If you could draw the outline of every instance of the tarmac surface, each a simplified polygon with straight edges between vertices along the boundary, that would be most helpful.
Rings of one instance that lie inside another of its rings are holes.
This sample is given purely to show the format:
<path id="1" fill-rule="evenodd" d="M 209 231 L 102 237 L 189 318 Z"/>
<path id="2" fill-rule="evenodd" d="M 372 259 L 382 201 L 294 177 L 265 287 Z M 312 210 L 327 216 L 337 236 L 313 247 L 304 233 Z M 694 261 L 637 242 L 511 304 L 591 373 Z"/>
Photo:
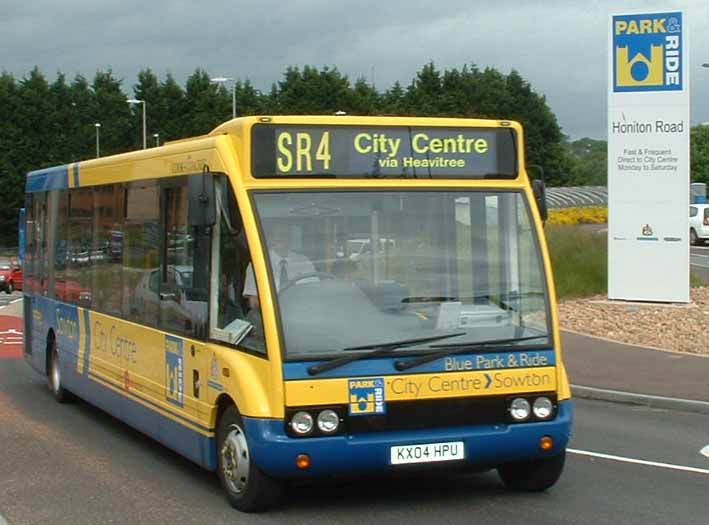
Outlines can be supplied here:
<path id="1" fill-rule="evenodd" d="M 571 383 L 574 397 L 643 405 L 659 408 L 674 409 L 709 414 L 709 357 L 669 352 L 613 342 L 603 339 L 562 331 L 562 340 L 565 362 Z"/>

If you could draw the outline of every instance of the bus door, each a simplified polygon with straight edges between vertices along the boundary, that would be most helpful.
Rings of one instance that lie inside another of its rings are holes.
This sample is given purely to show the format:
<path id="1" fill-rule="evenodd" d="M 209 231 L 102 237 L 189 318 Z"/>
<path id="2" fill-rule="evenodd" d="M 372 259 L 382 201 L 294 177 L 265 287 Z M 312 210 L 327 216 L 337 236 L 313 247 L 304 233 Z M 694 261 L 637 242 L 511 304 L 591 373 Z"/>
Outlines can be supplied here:
<path id="1" fill-rule="evenodd" d="M 158 314 L 158 327 L 163 331 L 161 344 L 151 345 L 150 367 L 141 367 L 142 373 L 149 375 L 146 379 L 162 386 L 156 401 L 200 421 L 206 417 L 204 380 L 207 368 L 207 358 L 204 344 L 207 328 L 209 270 L 209 231 L 204 228 L 191 228 L 188 219 L 188 191 L 187 178 L 182 177 L 163 183 L 161 190 L 161 251 L 159 273 L 156 280 L 159 309 Z M 160 432 L 169 432 L 169 428 L 165 426 Z"/>

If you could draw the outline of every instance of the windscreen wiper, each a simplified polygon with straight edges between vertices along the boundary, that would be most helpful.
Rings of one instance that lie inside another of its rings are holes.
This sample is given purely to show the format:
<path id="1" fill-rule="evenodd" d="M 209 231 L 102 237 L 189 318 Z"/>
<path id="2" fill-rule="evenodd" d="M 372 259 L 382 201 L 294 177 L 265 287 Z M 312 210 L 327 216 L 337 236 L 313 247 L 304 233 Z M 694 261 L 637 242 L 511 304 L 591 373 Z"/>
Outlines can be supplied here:
<path id="1" fill-rule="evenodd" d="M 510 344 L 518 342 L 543 338 L 548 338 L 548 335 L 537 335 L 517 338 L 497 339 L 483 341 L 470 343 L 431 345 L 431 348 L 438 348 L 440 349 L 415 359 L 408 361 L 396 361 L 395 368 L 400 371 L 403 371 L 441 358 L 463 353 L 473 350 L 490 346 L 496 346 Z"/>
<path id="2" fill-rule="evenodd" d="M 371 350 L 365 353 L 338 357 L 326 362 L 310 366 L 307 371 L 311 375 L 316 375 L 345 365 L 351 362 L 362 359 L 388 353 L 402 347 L 423 343 L 436 341 L 460 336 L 466 334 L 466 332 L 458 332 L 450 334 L 402 340 L 388 343 L 381 343 L 359 346 L 347 347 L 342 350 L 346 352 L 350 351 Z"/>

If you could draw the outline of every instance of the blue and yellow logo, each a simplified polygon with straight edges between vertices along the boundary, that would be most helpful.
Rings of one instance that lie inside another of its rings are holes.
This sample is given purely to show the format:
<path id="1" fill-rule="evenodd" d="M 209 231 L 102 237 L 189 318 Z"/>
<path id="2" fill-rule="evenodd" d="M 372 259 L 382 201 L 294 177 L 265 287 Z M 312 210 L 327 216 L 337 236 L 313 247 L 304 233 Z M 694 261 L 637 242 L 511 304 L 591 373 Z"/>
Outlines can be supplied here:
<path id="1" fill-rule="evenodd" d="M 681 12 L 664 13 L 614 16 L 612 20 L 613 28 L 614 92 L 661 91 L 682 91 L 682 55 L 683 37 Z"/>
<path id="2" fill-rule="evenodd" d="M 383 378 L 366 378 L 364 379 L 351 379 L 348 381 L 349 389 L 349 414 L 354 416 L 363 415 L 386 414 L 385 391 L 385 383 Z"/>
<path id="3" fill-rule="evenodd" d="M 166 361 L 166 376 L 165 380 L 166 396 L 166 400 L 180 407 L 183 407 L 184 399 L 184 363 L 183 340 L 173 337 L 167 335 L 165 339 Z"/>

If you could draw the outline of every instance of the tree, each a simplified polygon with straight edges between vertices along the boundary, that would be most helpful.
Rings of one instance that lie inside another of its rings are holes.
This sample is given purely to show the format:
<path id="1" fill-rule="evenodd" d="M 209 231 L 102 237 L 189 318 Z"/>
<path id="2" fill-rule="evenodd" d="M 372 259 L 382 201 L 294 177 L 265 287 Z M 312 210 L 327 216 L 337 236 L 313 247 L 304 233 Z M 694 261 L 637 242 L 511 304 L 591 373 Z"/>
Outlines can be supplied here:
<path id="1" fill-rule="evenodd" d="M 348 112 L 359 115 L 372 115 L 378 113 L 381 106 L 381 98 L 376 89 L 367 82 L 365 78 L 361 77 L 356 80 L 354 87 L 351 106 L 348 108 Z"/>
<path id="2" fill-rule="evenodd" d="M 698 125 L 691 128 L 690 135 L 691 181 L 709 183 L 709 125 Z"/>
<path id="3" fill-rule="evenodd" d="M 3 194 L 4 205 L 0 208 L 0 245 L 15 245 L 17 241 L 17 231 L 18 209 L 23 201 L 24 187 L 24 179 L 23 174 L 27 163 L 26 153 L 19 148 L 22 136 L 22 131 L 17 120 L 20 102 L 20 89 L 13 77 L 4 71 L 0 76 L 0 121 L 2 125 L 0 129 L 0 180 L 4 189 Z"/>
<path id="4" fill-rule="evenodd" d="M 184 122 L 184 114 L 186 110 L 185 103 L 185 94 L 181 86 L 177 83 L 172 75 L 168 73 L 165 80 L 160 84 L 160 99 L 164 107 L 165 114 L 161 118 L 159 131 L 162 142 L 182 138 L 187 136 L 186 129 Z"/>
<path id="5" fill-rule="evenodd" d="M 222 85 L 218 86 L 210 82 L 210 77 L 207 72 L 198 68 L 188 79 L 186 84 L 185 109 L 183 116 L 186 126 L 183 132 L 188 136 L 193 136 L 206 134 L 219 124 L 231 116 L 231 101 Z"/>
<path id="6" fill-rule="evenodd" d="M 570 184 L 574 185 L 607 185 L 607 142 L 603 140 L 596 140 L 588 138 L 583 138 L 570 143 L 565 146 L 572 163 L 571 178 Z"/>
<path id="7" fill-rule="evenodd" d="M 146 107 L 146 140 L 148 147 L 152 147 L 154 143 L 152 136 L 155 133 L 161 134 L 163 123 L 166 120 L 168 109 L 164 100 L 157 76 L 149 69 L 144 69 L 139 72 L 138 77 L 138 82 L 133 89 L 135 95 L 135 99 L 145 101 Z M 134 117 L 133 126 L 140 130 L 142 145 L 142 107 L 138 107 L 139 111 L 134 112 Z M 164 141 L 166 137 L 162 135 Z"/>
<path id="8" fill-rule="evenodd" d="M 119 153 L 142 147 L 142 106 L 134 109 L 132 114 L 125 95 L 121 89 L 121 81 L 113 77 L 112 70 L 104 72 L 98 70 L 92 83 L 93 95 L 93 122 L 101 122 L 101 156 Z M 135 114 L 141 114 L 141 120 L 136 120 Z"/>
<path id="9" fill-rule="evenodd" d="M 296 67 L 289 67 L 284 75 L 284 79 L 278 83 L 278 112 L 293 114 L 332 114 L 338 111 L 346 111 L 353 107 L 353 95 L 348 78 L 340 74 L 336 67 L 332 69 L 325 67 L 320 72 L 314 66 L 305 66 L 302 72 Z"/>
<path id="10" fill-rule="evenodd" d="M 237 117 L 242 116 L 257 115 L 264 112 L 264 104 L 261 98 L 261 94 L 253 86 L 248 79 L 244 81 L 237 81 L 234 87 L 235 92 L 236 110 Z"/>
<path id="11" fill-rule="evenodd" d="M 63 162 L 72 162 L 95 157 L 95 145 L 96 123 L 111 124 L 107 122 L 102 123 L 100 115 L 96 118 L 98 113 L 95 106 L 94 93 L 86 78 L 77 74 L 70 87 L 70 100 L 66 109 L 71 120 L 67 123 L 67 133 L 73 135 L 68 145 L 70 146 L 69 155 Z"/>
<path id="12" fill-rule="evenodd" d="M 381 109 L 382 113 L 389 115 L 404 115 L 406 110 L 405 111 L 406 102 L 405 98 L 406 94 L 400 83 L 397 80 L 390 89 L 385 92 L 381 99 L 382 108 Z"/>

